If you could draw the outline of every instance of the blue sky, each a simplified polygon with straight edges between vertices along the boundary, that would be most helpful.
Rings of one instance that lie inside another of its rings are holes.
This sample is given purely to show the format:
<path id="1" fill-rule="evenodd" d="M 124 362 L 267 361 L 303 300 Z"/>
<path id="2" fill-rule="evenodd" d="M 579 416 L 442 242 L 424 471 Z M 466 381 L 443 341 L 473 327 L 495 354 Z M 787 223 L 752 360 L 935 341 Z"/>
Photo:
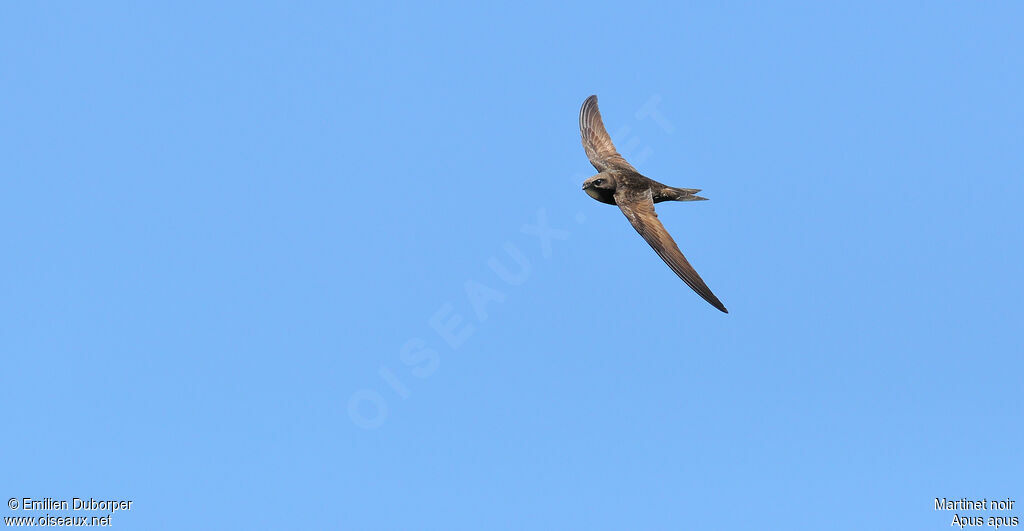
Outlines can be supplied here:
<path id="1" fill-rule="evenodd" d="M 6 5 L 0 17 L 3 259 L 0 263 L 3 428 L 0 496 L 132 499 L 133 510 L 112 517 L 120 529 L 947 529 L 953 514 L 934 510 L 933 498 L 1024 498 L 1021 421 L 1024 120 L 1023 6 L 1013 2 L 849 3 L 632 3 L 624 5 L 530 3 L 504 7 L 448 3 L 427 6 L 281 2 L 182 6 L 127 3 Z M 613 207 L 587 198 L 578 184 L 593 173 L 578 142 L 577 108 L 593 92 L 618 148 L 645 174 L 668 184 L 703 189 L 708 202 L 659 204 L 660 218 L 731 314 L 719 314 L 677 279 Z"/>

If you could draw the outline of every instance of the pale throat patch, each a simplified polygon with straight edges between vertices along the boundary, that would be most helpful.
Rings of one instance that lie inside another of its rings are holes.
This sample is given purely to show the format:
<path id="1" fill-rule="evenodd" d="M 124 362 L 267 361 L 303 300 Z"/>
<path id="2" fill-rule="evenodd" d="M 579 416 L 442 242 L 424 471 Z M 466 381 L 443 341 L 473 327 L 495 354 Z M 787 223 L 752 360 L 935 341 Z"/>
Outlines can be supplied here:
<path id="1" fill-rule="evenodd" d="M 590 187 L 585 190 L 587 194 L 593 198 L 599 200 L 600 198 L 599 190 L 593 187 Z"/>

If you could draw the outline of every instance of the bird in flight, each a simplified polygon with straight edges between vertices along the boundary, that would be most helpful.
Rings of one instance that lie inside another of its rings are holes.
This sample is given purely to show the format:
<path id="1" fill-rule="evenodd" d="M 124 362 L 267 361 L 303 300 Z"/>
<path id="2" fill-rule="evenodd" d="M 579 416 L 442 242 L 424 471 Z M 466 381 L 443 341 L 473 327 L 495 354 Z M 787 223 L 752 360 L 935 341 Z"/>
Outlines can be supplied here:
<path id="1" fill-rule="evenodd" d="M 585 180 L 582 189 L 590 196 L 601 203 L 617 205 L 636 230 L 676 274 L 694 291 L 718 310 L 728 314 L 727 309 L 708 287 L 684 256 L 671 236 L 658 219 L 653 204 L 664 201 L 698 201 L 707 199 L 696 195 L 700 189 L 674 188 L 660 183 L 642 175 L 617 152 L 605 128 L 598 108 L 596 95 L 592 95 L 584 101 L 580 111 L 579 123 L 582 142 L 587 157 L 599 173 Z"/>

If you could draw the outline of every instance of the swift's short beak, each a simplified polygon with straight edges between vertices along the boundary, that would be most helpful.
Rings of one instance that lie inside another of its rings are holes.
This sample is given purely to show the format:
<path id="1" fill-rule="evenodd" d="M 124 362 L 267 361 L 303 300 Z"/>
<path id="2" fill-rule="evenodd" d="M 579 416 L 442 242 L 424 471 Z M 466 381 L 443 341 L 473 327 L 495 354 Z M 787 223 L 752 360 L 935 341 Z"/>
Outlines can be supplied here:
<path id="1" fill-rule="evenodd" d="M 586 183 L 583 183 L 582 188 L 584 190 L 585 190 L 590 186 Z"/>

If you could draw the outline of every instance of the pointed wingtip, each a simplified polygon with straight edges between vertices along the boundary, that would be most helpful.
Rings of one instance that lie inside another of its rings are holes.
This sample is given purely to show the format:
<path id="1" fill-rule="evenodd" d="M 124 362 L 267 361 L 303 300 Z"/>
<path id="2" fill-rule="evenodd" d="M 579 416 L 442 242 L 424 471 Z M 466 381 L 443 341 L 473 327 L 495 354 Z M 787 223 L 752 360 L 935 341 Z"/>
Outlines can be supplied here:
<path id="1" fill-rule="evenodd" d="M 729 312 L 722 302 L 715 296 L 711 293 L 711 298 L 706 298 L 707 301 L 715 308 L 724 313 L 728 314 Z"/>

